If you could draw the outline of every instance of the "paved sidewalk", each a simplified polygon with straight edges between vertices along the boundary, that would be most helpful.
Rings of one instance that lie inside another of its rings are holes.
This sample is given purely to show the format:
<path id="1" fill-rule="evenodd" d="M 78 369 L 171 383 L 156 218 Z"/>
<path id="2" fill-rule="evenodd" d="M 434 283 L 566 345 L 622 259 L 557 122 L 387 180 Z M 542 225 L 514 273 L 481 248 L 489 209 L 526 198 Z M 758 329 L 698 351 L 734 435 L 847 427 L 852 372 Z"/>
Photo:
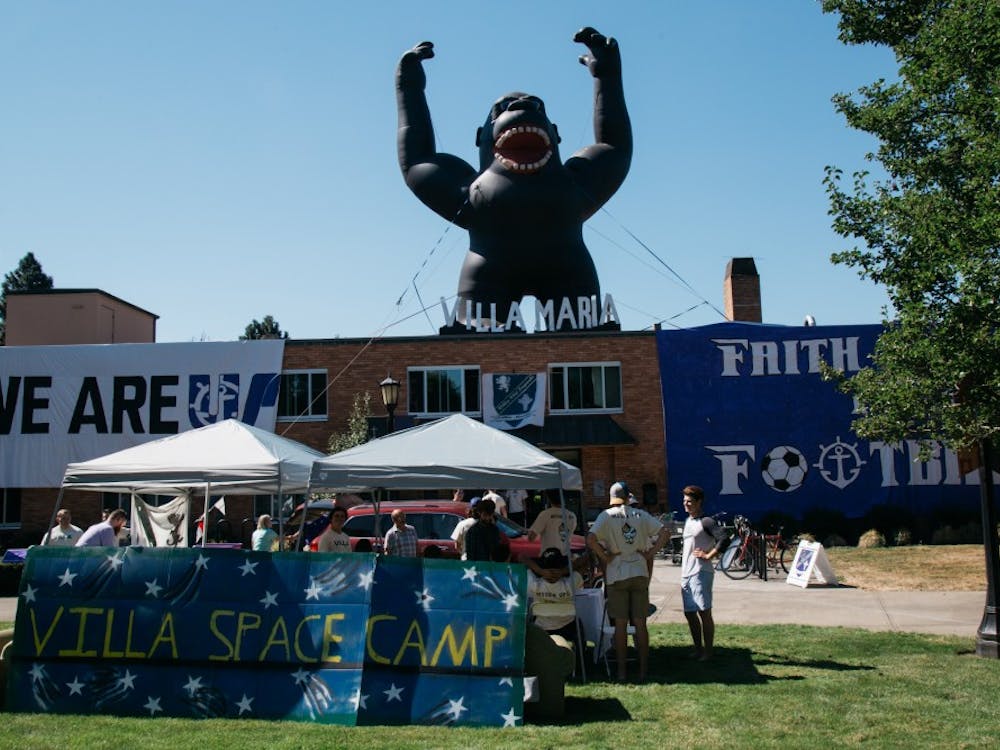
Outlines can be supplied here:
<path id="1" fill-rule="evenodd" d="M 766 582 L 754 576 L 736 582 L 718 571 L 715 575 L 713 613 L 717 624 L 760 624 L 783 623 L 822 626 L 845 626 L 880 631 L 899 631 L 974 637 L 983 615 L 986 592 L 876 592 L 847 587 L 811 586 L 805 589 L 785 583 L 785 575 L 773 576 Z M 664 560 L 656 560 L 650 590 L 651 601 L 659 607 L 650 623 L 684 622 L 679 587 L 679 567 Z"/>
<path id="2" fill-rule="evenodd" d="M 984 611 L 985 592 L 875 592 L 845 587 L 812 587 L 804 589 L 784 583 L 784 576 L 773 577 L 766 582 L 754 577 L 735 582 L 717 571 L 715 579 L 713 613 L 718 624 L 760 624 L 783 623 L 823 626 L 840 626 L 882 631 L 899 631 L 974 637 Z M 649 621 L 655 623 L 684 622 L 679 590 L 679 568 L 665 560 L 656 560 L 649 597 L 659 609 Z M 17 598 L 0 598 L 0 621 L 14 621 Z"/>

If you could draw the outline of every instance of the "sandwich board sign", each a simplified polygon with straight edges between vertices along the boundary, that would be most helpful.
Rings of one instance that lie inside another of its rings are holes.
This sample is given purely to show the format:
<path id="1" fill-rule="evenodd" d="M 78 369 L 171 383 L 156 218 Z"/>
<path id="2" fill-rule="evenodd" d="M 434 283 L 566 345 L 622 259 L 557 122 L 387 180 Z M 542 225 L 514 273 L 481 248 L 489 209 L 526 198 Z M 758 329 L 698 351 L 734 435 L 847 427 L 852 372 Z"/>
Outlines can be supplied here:
<path id="1" fill-rule="evenodd" d="M 804 540 L 800 542 L 790 570 L 786 579 L 786 583 L 806 588 L 814 578 L 821 584 L 834 586 L 838 585 L 837 578 L 833 570 L 828 557 L 822 544 L 818 542 L 809 542 Z"/>

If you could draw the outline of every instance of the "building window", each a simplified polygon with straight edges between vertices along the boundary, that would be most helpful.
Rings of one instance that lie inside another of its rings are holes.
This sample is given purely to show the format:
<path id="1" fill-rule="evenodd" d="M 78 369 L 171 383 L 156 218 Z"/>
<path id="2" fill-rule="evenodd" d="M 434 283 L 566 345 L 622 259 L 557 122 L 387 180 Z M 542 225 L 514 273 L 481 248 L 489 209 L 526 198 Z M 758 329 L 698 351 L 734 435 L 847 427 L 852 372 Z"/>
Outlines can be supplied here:
<path id="1" fill-rule="evenodd" d="M 0 488 L 0 528 L 11 529 L 20 528 L 21 522 L 21 490 L 18 488 Z"/>
<path id="2" fill-rule="evenodd" d="M 620 363 L 584 363 L 582 364 L 553 364 L 549 366 L 550 380 L 550 412 L 618 412 L 622 411 L 621 368 Z"/>
<path id="3" fill-rule="evenodd" d="M 278 420 L 321 420 L 326 418 L 327 412 L 326 390 L 327 386 L 327 370 L 294 370 L 282 372 L 278 400 Z"/>
<path id="4" fill-rule="evenodd" d="M 444 415 L 459 412 L 471 415 L 481 414 L 480 395 L 480 367 L 429 367 L 427 368 L 409 368 L 408 373 L 408 411 L 411 415 L 418 416 Z"/>

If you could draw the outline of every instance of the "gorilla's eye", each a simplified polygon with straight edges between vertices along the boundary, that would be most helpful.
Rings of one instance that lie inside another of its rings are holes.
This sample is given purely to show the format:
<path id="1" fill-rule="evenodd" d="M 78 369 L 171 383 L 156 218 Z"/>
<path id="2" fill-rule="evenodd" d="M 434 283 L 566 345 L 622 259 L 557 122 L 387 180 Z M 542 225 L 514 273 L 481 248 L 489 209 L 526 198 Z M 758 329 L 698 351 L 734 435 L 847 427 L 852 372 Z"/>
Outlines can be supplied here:
<path id="1" fill-rule="evenodd" d="M 491 110 L 490 117 L 491 121 L 495 121 L 502 113 L 506 111 L 509 106 L 515 99 L 512 97 L 507 97 L 500 100 L 494 104 Z"/>

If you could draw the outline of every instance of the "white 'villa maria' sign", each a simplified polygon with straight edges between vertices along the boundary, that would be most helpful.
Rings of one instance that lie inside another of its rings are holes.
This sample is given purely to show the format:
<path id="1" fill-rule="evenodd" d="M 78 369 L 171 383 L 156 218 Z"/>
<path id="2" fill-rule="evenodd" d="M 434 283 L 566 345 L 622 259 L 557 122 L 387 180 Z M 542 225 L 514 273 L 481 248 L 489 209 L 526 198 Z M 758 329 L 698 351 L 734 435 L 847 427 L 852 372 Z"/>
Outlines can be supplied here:
<path id="1" fill-rule="evenodd" d="M 534 299 L 534 331 L 587 330 L 610 324 L 621 324 L 612 296 L 606 293 L 601 304 L 596 295 L 573 298 L 565 297 L 558 301 Z M 513 302 L 505 320 L 498 320 L 497 303 L 486 303 L 457 299 L 450 309 L 445 299 L 440 299 L 446 327 L 455 326 L 456 322 L 464 325 L 467 330 L 479 333 L 495 333 L 519 329 L 527 331 L 520 302 Z"/>

